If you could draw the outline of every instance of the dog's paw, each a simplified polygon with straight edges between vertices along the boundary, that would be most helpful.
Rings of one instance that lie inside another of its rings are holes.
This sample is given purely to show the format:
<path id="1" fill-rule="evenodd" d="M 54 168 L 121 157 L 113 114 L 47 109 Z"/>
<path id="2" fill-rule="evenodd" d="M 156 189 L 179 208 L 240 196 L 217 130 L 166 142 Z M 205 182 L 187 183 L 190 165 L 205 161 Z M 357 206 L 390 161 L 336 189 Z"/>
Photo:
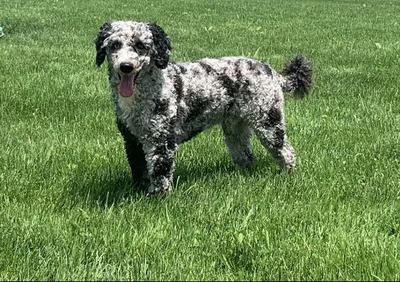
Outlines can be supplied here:
<path id="1" fill-rule="evenodd" d="M 157 186 L 152 184 L 152 185 L 149 186 L 147 190 L 147 195 L 166 195 L 171 191 L 170 187 L 163 187 Z"/>
<path id="2" fill-rule="evenodd" d="M 234 159 L 234 163 L 238 169 L 249 169 L 253 167 L 256 160 L 255 156 L 251 153 L 249 153 L 244 156 L 245 157 L 240 158 L 236 158 Z"/>

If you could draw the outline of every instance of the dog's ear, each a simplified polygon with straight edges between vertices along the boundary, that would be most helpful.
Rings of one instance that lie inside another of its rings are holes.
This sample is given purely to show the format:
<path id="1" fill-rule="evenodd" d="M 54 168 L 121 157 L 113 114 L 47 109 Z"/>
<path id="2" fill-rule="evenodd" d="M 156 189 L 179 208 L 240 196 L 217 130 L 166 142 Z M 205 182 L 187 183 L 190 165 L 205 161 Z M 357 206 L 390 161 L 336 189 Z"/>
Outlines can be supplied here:
<path id="1" fill-rule="evenodd" d="M 153 37 L 153 41 L 155 49 L 155 53 L 153 54 L 153 58 L 157 67 L 161 69 L 163 69 L 167 67 L 169 61 L 169 57 L 171 52 L 171 48 L 170 39 L 168 35 L 163 31 L 163 29 L 153 22 L 149 22 L 149 28 L 152 33 Z"/>
<path id="2" fill-rule="evenodd" d="M 111 25 L 112 21 L 107 21 L 109 22 L 104 23 L 102 27 L 101 26 L 99 32 L 97 35 L 94 42 L 95 42 L 96 52 L 97 50 L 96 59 L 96 64 L 99 68 L 104 61 L 106 56 L 106 52 L 104 44 L 104 40 L 111 35 L 111 31 L 112 27 Z"/>

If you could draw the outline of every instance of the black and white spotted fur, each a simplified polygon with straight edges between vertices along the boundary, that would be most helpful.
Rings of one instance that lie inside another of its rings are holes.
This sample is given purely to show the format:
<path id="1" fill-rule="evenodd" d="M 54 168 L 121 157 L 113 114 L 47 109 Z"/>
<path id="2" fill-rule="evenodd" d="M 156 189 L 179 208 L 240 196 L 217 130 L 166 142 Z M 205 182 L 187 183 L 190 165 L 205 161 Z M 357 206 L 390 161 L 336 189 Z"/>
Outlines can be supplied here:
<path id="1" fill-rule="evenodd" d="M 170 191 L 174 168 L 174 160 L 179 144 L 189 140 L 202 131 L 217 124 L 221 125 L 229 152 L 235 164 L 240 167 L 250 167 L 255 159 L 251 149 L 250 138 L 254 132 L 282 168 L 295 168 L 295 153 L 285 133 L 284 112 L 284 92 L 295 91 L 295 96 L 302 97 L 311 89 L 311 63 L 299 54 L 286 65 L 280 74 L 264 62 L 244 57 L 227 57 L 216 59 L 203 59 L 198 61 L 177 63 L 168 62 L 171 49 L 170 39 L 159 26 L 151 22 L 119 21 L 109 21 L 102 26 L 95 40 L 97 53 L 96 62 L 99 67 L 107 57 L 108 65 L 108 72 L 118 127 L 125 141 L 125 147 L 133 178 L 139 184 L 149 179 L 148 193 Z"/>

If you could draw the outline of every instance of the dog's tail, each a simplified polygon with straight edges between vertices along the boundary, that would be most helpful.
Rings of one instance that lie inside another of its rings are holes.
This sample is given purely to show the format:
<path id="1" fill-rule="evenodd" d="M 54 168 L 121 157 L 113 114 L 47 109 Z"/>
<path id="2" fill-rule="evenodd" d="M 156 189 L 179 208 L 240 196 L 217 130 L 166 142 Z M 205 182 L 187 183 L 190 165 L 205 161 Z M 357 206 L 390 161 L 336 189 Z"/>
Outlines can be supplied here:
<path id="1" fill-rule="evenodd" d="M 282 84 L 282 88 L 284 92 L 290 92 L 294 91 L 294 96 L 297 98 L 304 98 L 310 91 L 313 85 L 312 78 L 312 66 L 311 62 L 306 59 L 303 55 L 297 55 L 290 61 L 286 62 L 283 69 L 280 73 L 283 78 Z"/>

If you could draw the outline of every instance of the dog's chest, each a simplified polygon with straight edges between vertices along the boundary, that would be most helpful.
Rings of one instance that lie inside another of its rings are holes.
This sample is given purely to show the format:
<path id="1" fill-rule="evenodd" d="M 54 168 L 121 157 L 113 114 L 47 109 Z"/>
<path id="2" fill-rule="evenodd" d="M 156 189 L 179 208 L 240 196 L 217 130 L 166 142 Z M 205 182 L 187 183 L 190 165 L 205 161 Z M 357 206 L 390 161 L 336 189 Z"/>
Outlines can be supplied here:
<path id="1" fill-rule="evenodd" d="M 152 110 L 152 106 L 150 101 L 146 100 L 135 99 L 135 96 L 127 98 L 122 97 L 118 95 L 116 103 L 116 114 L 119 120 L 121 120 L 128 128 L 131 132 L 133 134 L 139 138 L 146 138 L 148 132 L 149 125 L 153 115 Z"/>
<path id="2" fill-rule="evenodd" d="M 122 98 L 122 97 L 118 95 L 117 98 L 117 103 L 120 110 L 120 116 L 119 116 L 121 119 L 126 121 L 127 120 L 133 116 L 135 112 L 135 108 L 134 101 L 133 97 L 126 98 Z"/>

